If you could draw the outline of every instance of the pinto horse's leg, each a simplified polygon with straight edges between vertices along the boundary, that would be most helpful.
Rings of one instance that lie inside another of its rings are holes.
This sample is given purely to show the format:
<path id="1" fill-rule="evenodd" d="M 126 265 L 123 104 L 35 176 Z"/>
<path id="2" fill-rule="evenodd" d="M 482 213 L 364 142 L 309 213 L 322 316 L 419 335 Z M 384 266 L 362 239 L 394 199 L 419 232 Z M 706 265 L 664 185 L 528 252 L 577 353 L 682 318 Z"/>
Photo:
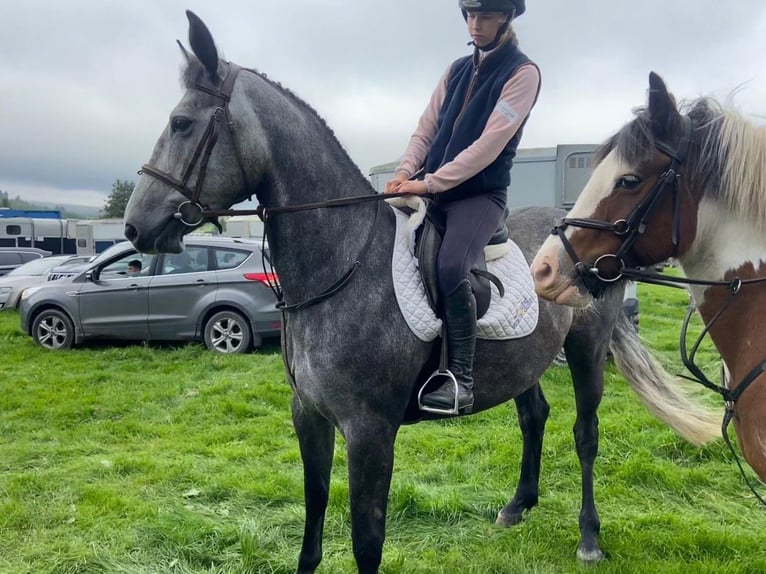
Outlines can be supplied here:
<path id="1" fill-rule="evenodd" d="M 584 562 L 597 562 L 605 557 L 599 546 L 598 537 L 600 530 L 600 520 L 595 506 L 593 476 L 594 463 L 598 452 L 599 432 L 597 410 L 601 402 L 603 391 L 603 372 L 607 349 L 606 344 L 599 344 L 591 339 L 577 342 L 568 341 L 565 345 L 566 355 L 573 380 L 577 415 L 573 430 L 578 457 L 581 465 L 582 485 L 582 499 L 579 526 L 581 534 L 581 541 L 577 550 L 577 557 Z"/>
<path id="2" fill-rule="evenodd" d="M 524 511 L 529 510 L 538 503 L 540 465 L 544 431 L 550 408 L 538 383 L 520 395 L 515 398 L 519 422 L 523 438 L 523 447 L 520 479 L 514 497 L 498 514 L 496 522 L 497 526 L 508 526 L 518 524 L 522 520 Z"/>
<path id="3" fill-rule="evenodd" d="M 352 426 L 343 429 L 347 444 L 352 534 L 353 550 L 359 574 L 377 574 L 382 557 L 382 549 L 385 537 L 386 515 L 389 492 L 394 460 L 394 445 L 398 427 L 390 421 L 375 415 L 360 416 Z"/>
<path id="4" fill-rule="evenodd" d="M 315 411 L 304 408 L 295 395 L 292 402 L 292 417 L 298 440 L 304 469 L 305 524 L 302 548 L 300 553 L 297 574 L 313 574 L 322 559 L 322 539 L 326 508 L 328 503 L 330 480 L 334 447 L 335 430 L 333 424 Z"/>

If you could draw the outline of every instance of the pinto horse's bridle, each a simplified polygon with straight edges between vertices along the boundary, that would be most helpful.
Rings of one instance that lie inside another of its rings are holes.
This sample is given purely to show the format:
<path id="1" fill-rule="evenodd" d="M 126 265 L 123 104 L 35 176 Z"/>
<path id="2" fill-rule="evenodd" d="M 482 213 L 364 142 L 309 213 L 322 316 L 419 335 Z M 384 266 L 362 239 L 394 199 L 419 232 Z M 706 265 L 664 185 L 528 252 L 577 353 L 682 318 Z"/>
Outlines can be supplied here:
<path id="1" fill-rule="evenodd" d="M 682 116 L 684 133 L 676 149 L 661 141 L 655 141 L 655 147 L 672 160 L 647 196 L 640 202 L 626 218 L 611 222 L 588 218 L 564 218 L 550 233 L 560 238 L 566 251 L 574 263 L 575 270 L 587 289 L 595 296 L 600 295 L 608 284 L 615 282 L 626 276 L 636 279 L 645 273 L 637 268 L 628 268 L 625 263 L 625 257 L 638 239 L 645 232 L 648 221 L 666 192 L 673 193 L 673 223 L 672 234 L 673 256 L 677 256 L 680 228 L 680 168 L 686 157 L 691 138 L 691 120 L 686 116 Z M 565 233 L 568 226 L 611 232 L 623 239 L 616 253 L 602 255 L 589 267 L 577 254 Z"/>
<path id="2" fill-rule="evenodd" d="M 179 205 L 173 217 L 188 227 L 196 227 L 210 218 L 210 210 L 199 200 L 206 175 L 209 160 L 220 133 L 222 124 L 231 130 L 232 123 L 229 113 L 229 104 L 234 85 L 241 68 L 233 63 L 227 63 L 226 71 L 219 88 L 211 87 L 198 83 L 194 84 L 195 89 L 204 92 L 221 100 L 222 104 L 215 109 L 183 173 L 181 179 L 148 164 L 144 164 L 139 172 L 152 176 L 180 192 L 188 199 Z M 246 181 L 243 165 L 235 144 L 238 163 L 244 181 Z M 189 182 L 198 164 L 199 167 L 193 188 L 189 188 Z"/>

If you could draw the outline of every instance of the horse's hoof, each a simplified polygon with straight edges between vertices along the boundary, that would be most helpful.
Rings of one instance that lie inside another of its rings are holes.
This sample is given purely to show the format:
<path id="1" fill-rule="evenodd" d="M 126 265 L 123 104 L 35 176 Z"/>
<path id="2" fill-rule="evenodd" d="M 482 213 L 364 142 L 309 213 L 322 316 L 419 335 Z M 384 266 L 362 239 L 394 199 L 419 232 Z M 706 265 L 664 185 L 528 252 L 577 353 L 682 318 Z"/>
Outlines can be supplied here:
<path id="1" fill-rule="evenodd" d="M 593 549 L 588 550 L 580 546 L 577 550 L 577 558 L 582 562 L 586 564 L 594 564 L 599 562 L 604 559 L 604 555 L 602 551 L 597 547 Z"/>
<path id="2" fill-rule="evenodd" d="M 498 513 L 495 525 L 501 527 L 506 527 L 513 526 L 519 524 L 522 520 L 522 513 L 506 515 L 502 510 Z"/>

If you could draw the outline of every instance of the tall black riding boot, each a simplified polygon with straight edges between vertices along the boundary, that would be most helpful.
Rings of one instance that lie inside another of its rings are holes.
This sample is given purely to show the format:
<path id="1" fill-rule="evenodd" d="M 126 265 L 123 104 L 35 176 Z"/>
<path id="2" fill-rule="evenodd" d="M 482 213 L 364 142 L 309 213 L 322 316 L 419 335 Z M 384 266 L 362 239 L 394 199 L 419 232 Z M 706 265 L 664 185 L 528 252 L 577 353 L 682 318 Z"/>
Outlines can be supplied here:
<path id="1" fill-rule="evenodd" d="M 472 374 L 476 335 L 476 302 L 470 282 L 466 279 L 462 281 L 454 291 L 447 295 L 444 302 L 448 360 L 448 368 L 457 380 L 458 400 L 458 410 L 460 414 L 470 414 L 473 408 L 473 383 Z M 422 397 L 422 404 L 427 407 L 450 410 L 455 407 L 455 385 L 449 379 L 436 390 Z"/>

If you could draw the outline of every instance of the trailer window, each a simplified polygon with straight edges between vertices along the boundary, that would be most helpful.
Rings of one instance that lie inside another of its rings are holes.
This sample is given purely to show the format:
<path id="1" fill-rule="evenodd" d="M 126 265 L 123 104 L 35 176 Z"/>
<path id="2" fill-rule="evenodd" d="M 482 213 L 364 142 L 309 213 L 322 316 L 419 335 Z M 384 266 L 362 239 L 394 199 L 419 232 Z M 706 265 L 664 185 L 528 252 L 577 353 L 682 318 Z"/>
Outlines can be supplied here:
<path id="1" fill-rule="evenodd" d="M 6 225 L 6 234 L 9 235 L 21 235 L 22 231 L 21 232 L 21 227 L 20 225 L 10 224 L 11 225 Z"/>
<path id="2" fill-rule="evenodd" d="M 563 205 L 570 208 L 575 202 L 577 198 L 589 179 L 593 168 L 593 156 L 592 152 L 579 152 L 568 155 L 564 176 L 564 190 Z"/>

